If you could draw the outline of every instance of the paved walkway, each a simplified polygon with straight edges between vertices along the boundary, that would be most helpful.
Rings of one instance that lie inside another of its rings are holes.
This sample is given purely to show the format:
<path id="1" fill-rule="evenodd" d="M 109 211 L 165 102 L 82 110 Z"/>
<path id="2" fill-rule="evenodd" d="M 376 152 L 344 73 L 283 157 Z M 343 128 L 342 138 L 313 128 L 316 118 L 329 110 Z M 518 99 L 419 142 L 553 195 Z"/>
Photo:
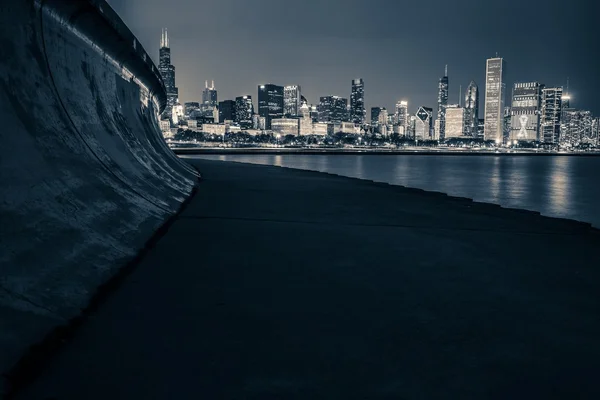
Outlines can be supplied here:
<path id="1" fill-rule="evenodd" d="M 599 234 L 583 225 L 419 191 L 317 173 L 264 166 L 194 160 L 204 177 L 194 200 L 124 283 L 88 320 L 34 384 L 20 394 L 19 399 L 437 399 L 600 399 L 600 275 Z"/>

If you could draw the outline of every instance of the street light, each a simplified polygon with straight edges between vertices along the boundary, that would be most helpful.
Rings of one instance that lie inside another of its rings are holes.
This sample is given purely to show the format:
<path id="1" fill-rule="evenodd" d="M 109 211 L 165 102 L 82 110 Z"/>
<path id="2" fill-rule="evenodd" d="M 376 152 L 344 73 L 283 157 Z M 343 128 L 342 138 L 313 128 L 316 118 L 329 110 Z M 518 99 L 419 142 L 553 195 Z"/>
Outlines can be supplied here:
<path id="1" fill-rule="evenodd" d="M 277 146 L 279 146 L 279 141 L 281 136 L 280 134 L 276 134 Z"/>

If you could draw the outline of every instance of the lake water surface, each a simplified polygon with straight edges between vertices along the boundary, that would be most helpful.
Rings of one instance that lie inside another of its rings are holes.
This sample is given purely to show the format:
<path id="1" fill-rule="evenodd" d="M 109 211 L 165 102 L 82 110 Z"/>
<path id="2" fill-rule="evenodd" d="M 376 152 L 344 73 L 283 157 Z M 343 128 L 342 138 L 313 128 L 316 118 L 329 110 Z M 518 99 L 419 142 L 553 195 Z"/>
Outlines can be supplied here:
<path id="1" fill-rule="evenodd" d="M 490 202 L 505 206 L 539 211 L 544 215 L 567 218 L 590 222 L 600 228 L 600 157 L 542 156 L 509 156 L 397 155 L 280 155 L 257 154 L 253 155 L 208 155 L 188 156 L 194 158 L 264 164 L 319 171 L 442 192 L 457 196 L 468 197 L 478 201 Z"/>

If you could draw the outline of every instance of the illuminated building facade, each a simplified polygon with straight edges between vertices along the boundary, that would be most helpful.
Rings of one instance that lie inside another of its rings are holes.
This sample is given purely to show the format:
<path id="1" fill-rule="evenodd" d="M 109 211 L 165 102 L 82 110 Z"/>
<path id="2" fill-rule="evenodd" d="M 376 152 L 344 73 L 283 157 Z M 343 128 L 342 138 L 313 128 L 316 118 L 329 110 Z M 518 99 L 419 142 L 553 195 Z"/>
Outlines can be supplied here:
<path id="1" fill-rule="evenodd" d="M 456 138 L 461 138 L 466 136 L 466 109 L 457 105 L 449 105 L 446 110 L 446 126 L 445 139 Z"/>
<path id="2" fill-rule="evenodd" d="M 440 79 L 438 87 L 438 108 L 437 119 L 439 122 L 439 132 L 440 133 L 436 134 L 438 140 L 445 140 L 445 132 L 446 110 L 448 104 L 449 88 L 449 80 L 446 66 L 445 72 L 445 76 Z"/>
<path id="3" fill-rule="evenodd" d="M 402 135 L 406 135 L 408 126 L 409 119 L 408 108 L 408 101 L 401 101 L 396 104 L 396 123 L 401 128 L 397 131 Z"/>
<path id="4" fill-rule="evenodd" d="M 320 98 L 320 102 L 318 108 L 318 122 L 341 122 L 347 120 L 347 109 L 348 99 L 337 96 L 325 96 Z"/>
<path id="5" fill-rule="evenodd" d="M 426 107 L 420 107 L 417 112 L 415 116 L 414 136 L 415 140 L 431 140 L 431 134 L 433 126 L 433 109 Z"/>
<path id="6" fill-rule="evenodd" d="M 553 88 L 542 88 L 541 113 L 541 132 L 540 139 L 545 143 L 558 144 L 560 139 L 560 134 L 562 110 L 562 101 L 563 87 L 557 87 Z"/>
<path id="7" fill-rule="evenodd" d="M 295 118 L 274 118 L 271 122 L 271 129 L 274 134 L 278 134 L 282 136 L 291 135 L 295 136 L 299 135 L 299 119 Z"/>
<path id="8" fill-rule="evenodd" d="M 234 121 L 243 129 L 248 129 L 252 128 L 253 124 L 253 120 L 254 108 L 251 95 L 246 95 L 244 96 L 236 97 L 234 113 Z"/>
<path id="9" fill-rule="evenodd" d="M 351 96 L 350 101 L 350 121 L 359 124 L 364 124 L 366 119 L 365 99 L 364 90 L 364 83 L 363 79 L 354 79 L 352 82 Z"/>
<path id="10" fill-rule="evenodd" d="M 543 86 L 537 82 L 529 82 L 525 83 L 514 83 L 511 110 L 511 118 L 510 141 L 540 141 L 541 111 L 541 98 Z"/>
<path id="11" fill-rule="evenodd" d="M 471 81 L 466 91 L 465 96 L 465 136 L 477 137 L 479 118 L 479 90 L 477 84 L 473 81 Z"/>
<path id="12" fill-rule="evenodd" d="M 586 111 L 569 109 L 569 110 L 563 112 L 561 118 L 561 124 L 560 145 L 566 147 L 576 146 L 584 143 L 587 144 L 595 144 L 597 140 L 597 137 L 594 131 L 594 120 L 590 111 Z"/>
<path id="13" fill-rule="evenodd" d="M 167 103 L 162 116 L 164 118 L 171 119 L 173 107 L 178 103 L 178 89 L 175 84 L 175 68 L 171 63 L 171 51 L 169 45 L 169 41 L 167 29 L 166 28 L 162 30 L 162 32 L 159 53 L 159 64 L 158 69 L 165 86 L 167 97 Z"/>
<path id="14" fill-rule="evenodd" d="M 299 116 L 300 107 L 302 106 L 301 99 L 301 90 L 300 86 L 296 85 L 284 86 L 284 117 L 294 117 Z"/>
<path id="15" fill-rule="evenodd" d="M 484 118 L 485 122 L 484 131 L 484 136 L 485 140 L 491 140 L 502 144 L 504 136 L 504 119 L 505 97 L 506 88 L 505 77 L 505 61 L 501 58 L 493 58 L 487 60 L 486 67 L 486 85 Z"/>
<path id="16" fill-rule="evenodd" d="M 258 101 L 259 115 L 265 118 L 266 122 L 266 129 L 271 129 L 271 121 L 275 118 L 282 118 L 284 114 L 284 87 L 272 84 L 267 84 L 258 86 Z"/>

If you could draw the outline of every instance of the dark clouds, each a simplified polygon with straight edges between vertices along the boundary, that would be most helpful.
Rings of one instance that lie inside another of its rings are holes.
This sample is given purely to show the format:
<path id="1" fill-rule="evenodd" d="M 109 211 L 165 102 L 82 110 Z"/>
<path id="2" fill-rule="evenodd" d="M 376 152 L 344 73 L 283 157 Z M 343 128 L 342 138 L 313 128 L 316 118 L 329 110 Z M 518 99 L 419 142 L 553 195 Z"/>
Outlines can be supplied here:
<path id="1" fill-rule="evenodd" d="M 485 59 L 497 53 L 506 59 L 509 85 L 516 81 L 539 81 L 548 85 L 564 85 L 569 76 L 575 107 L 592 110 L 600 116 L 600 99 L 596 93 L 600 88 L 599 60 L 600 32 L 597 27 L 600 7 L 595 0 L 550 1 L 532 0 L 440 0 L 418 1 L 392 0 L 306 0 L 298 1 L 276 0 L 215 0 L 211 1 L 181 0 L 108 0 L 148 50 L 157 59 L 161 27 L 168 27 L 181 101 L 199 100 L 205 80 L 215 80 L 220 100 L 247 93 L 255 97 L 259 83 L 300 84 L 307 99 L 315 104 L 320 96 L 332 94 L 349 97 L 351 79 L 364 77 L 367 107 L 380 105 L 391 109 L 398 99 L 408 99 L 413 112 L 418 105 L 435 106 L 437 95 L 437 82 L 447 63 L 450 67 L 450 102 L 458 102 L 459 85 L 466 87 L 472 78 L 484 89 Z"/>

